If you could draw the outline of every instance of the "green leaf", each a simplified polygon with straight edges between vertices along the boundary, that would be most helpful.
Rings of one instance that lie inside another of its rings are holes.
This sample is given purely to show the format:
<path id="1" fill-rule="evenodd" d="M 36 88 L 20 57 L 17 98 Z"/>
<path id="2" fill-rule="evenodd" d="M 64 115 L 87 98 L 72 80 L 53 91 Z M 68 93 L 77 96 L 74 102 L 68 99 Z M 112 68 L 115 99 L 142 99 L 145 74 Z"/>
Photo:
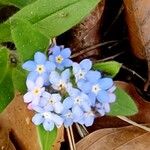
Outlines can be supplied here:
<path id="1" fill-rule="evenodd" d="M 14 89 L 12 81 L 12 72 L 10 68 L 6 74 L 6 75 L 3 80 L 0 84 L 0 112 L 2 112 L 11 101 L 14 97 Z"/>
<path id="2" fill-rule="evenodd" d="M 37 1 L 35 0 L 0 0 L 0 4 L 5 5 L 10 5 L 17 6 L 15 7 L 21 8 L 31 3 Z"/>
<path id="3" fill-rule="evenodd" d="M 116 115 L 125 116 L 130 116 L 136 114 L 138 111 L 137 107 L 133 100 L 125 91 L 120 88 L 117 88 L 115 92 L 116 96 L 116 100 L 115 102 L 111 104 L 111 111 L 106 115 L 113 116 L 118 116 Z"/>
<path id="4" fill-rule="evenodd" d="M 12 72 L 12 77 L 13 83 L 15 90 L 21 92 L 23 95 L 26 91 L 26 81 L 27 73 L 20 67 L 16 67 L 18 68 L 14 68 Z"/>
<path id="5" fill-rule="evenodd" d="M 9 62 L 9 58 L 8 49 L 4 47 L 1 47 L 0 50 L 0 84 L 3 79 L 7 71 Z"/>
<path id="6" fill-rule="evenodd" d="M 2 23 L 4 24 L 0 24 L 0 43 L 5 42 L 12 42 L 11 34 L 10 27 L 9 23 Z"/>
<path id="7" fill-rule="evenodd" d="M 83 18 L 89 14 L 100 1 L 101 0 L 66 0 L 62 0 L 63 2 L 65 1 L 67 5 L 64 5 L 62 9 L 62 7 L 57 9 L 54 11 L 52 11 L 50 15 L 45 17 L 40 20 L 35 24 L 34 23 L 34 27 L 37 27 L 43 34 L 48 36 L 49 37 L 54 37 L 59 35 L 63 33 L 71 28 L 80 22 Z M 50 2 L 53 3 L 54 6 L 52 7 L 57 8 L 57 6 L 60 6 L 60 1 L 58 0 L 56 2 L 56 5 L 54 2 Z"/>
<path id="8" fill-rule="evenodd" d="M 115 61 L 107 61 L 109 62 L 95 63 L 93 66 L 93 67 L 95 70 L 99 70 L 102 71 L 107 74 L 111 76 L 111 77 L 115 77 L 120 70 L 120 69 L 122 65 L 122 64 Z"/>
<path id="9" fill-rule="evenodd" d="M 14 41 L 17 48 L 17 51 L 19 55 L 19 60 L 25 61 L 32 58 L 34 55 L 36 51 L 43 51 L 48 47 L 49 43 L 49 39 L 47 38 L 42 34 L 32 27 L 30 23 L 29 22 L 24 20 L 16 19 L 17 20 L 12 20 L 14 21 L 10 24 L 12 25 L 11 28 L 12 37 Z"/>
<path id="10" fill-rule="evenodd" d="M 41 146 L 41 150 L 51 150 L 52 148 L 52 146 L 56 138 L 57 134 L 57 129 L 55 128 L 50 132 L 44 130 L 43 125 L 42 127 L 41 125 L 37 127 L 38 134 L 39 138 L 39 141 Z"/>

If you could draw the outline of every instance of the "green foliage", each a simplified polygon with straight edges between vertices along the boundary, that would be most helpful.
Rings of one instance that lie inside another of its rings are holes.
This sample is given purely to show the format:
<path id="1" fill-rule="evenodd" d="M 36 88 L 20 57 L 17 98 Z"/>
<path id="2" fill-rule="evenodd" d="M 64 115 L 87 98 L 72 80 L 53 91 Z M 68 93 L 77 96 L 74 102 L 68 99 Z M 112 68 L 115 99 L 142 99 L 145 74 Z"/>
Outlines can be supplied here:
<path id="1" fill-rule="evenodd" d="M 47 48 L 49 43 L 49 39 L 47 38 L 39 32 L 34 28 L 31 25 L 28 21 L 24 20 L 16 19 L 17 20 L 13 20 L 13 22 L 11 24 L 11 28 L 12 38 L 15 43 L 15 45 L 17 48 L 17 50 L 20 60 L 25 61 L 32 58 L 37 50 L 42 51 L 43 51 Z"/>
<path id="2" fill-rule="evenodd" d="M 0 84 L 0 112 L 2 112 L 11 101 L 13 99 L 14 95 L 14 89 L 12 79 L 12 75 L 11 77 L 12 70 L 11 69 L 7 70 L 7 71 L 6 75 Z"/>
<path id="3" fill-rule="evenodd" d="M 21 93 L 25 93 L 26 89 L 26 81 L 27 73 L 20 67 L 16 68 L 14 68 L 12 72 L 12 77 L 13 83 L 15 90 L 21 92 Z"/>
<path id="4" fill-rule="evenodd" d="M 122 65 L 122 64 L 119 63 L 115 61 L 109 61 L 107 62 L 95 63 L 93 66 L 94 69 L 97 70 L 103 71 L 105 73 L 111 76 L 111 77 L 115 77 L 119 71 Z"/>
<path id="5" fill-rule="evenodd" d="M 111 110 L 107 115 L 111 116 L 115 116 L 119 115 L 124 116 L 130 116 L 136 114 L 138 111 L 137 107 L 133 100 L 132 99 L 126 92 L 119 88 L 117 88 L 115 92 L 116 96 L 116 102 L 112 103 L 111 106 Z"/>
<path id="6" fill-rule="evenodd" d="M 9 63 L 8 65 L 9 61 L 8 63 L 9 56 L 7 48 L 3 47 L 1 47 L 0 50 L 0 84 L 3 79 L 8 69 L 8 67 Z"/>
<path id="7" fill-rule="evenodd" d="M 0 5 L 11 5 L 15 6 L 19 8 L 21 8 L 37 0 L 0 0 Z"/>
<path id="8" fill-rule="evenodd" d="M 54 131 L 49 132 L 44 130 L 43 125 L 42 127 L 41 125 L 37 127 L 38 132 L 39 140 L 41 146 L 41 150 L 51 150 L 52 148 L 52 146 L 56 138 L 57 134 L 57 129 L 56 128 L 52 130 Z"/>

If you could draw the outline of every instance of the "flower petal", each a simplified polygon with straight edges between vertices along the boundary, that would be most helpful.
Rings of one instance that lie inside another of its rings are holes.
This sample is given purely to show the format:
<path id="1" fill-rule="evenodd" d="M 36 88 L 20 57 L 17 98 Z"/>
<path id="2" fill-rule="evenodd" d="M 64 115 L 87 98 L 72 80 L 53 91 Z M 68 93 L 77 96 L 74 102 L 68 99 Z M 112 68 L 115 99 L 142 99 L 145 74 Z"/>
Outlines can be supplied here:
<path id="1" fill-rule="evenodd" d="M 28 79 L 27 78 L 26 83 L 28 90 L 30 90 L 30 91 L 34 89 L 35 85 L 33 81 Z"/>
<path id="2" fill-rule="evenodd" d="M 61 77 L 64 81 L 68 81 L 70 77 L 70 71 L 71 70 L 67 69 L 65 70 L 61 73 Z"/>
<path id="3" fill-rule="evenodd" d="M 45 65 L 46 71 L 51 72 L 49 71 L 54 71 L 56 67 L 56 66 L 53 62 L 47 61 L 46 61 Z"/>
<path id="4" fill-rule="evenodd" d="M 59 55 L 60 53 L 60 46 L 55 45 L 48 50 L 52 51 L 52 54 L 55 55 Z"/>
<path id="5" fill-rule="evenodd" d="M 109 102 L 109 96 L 107 92 L 103 90 L 99 91 L 99 92 L 97 96 L 98 101 L 103 103 L 104 102 Z"/>
<path id="6" fill-rule="evenodd" d="M 32 122 L 36 125 L 40 125 L 44 120 L 44 119 L 41 114 L 35 114 L 32 119 Z"/>
<path id="7" fill-rule="evenodd" d="M 63 108 L 63 104 L 60 102 L 58 102 L 54 104 L 54 111 L 59 114 L 60 113 L 62 112 L 64 107 Z"/>
<path id="8" fill-rule="evenodd" d="M 41 87 L 40 88 L 43 86 L 44 82 L 43 78 L 42 77 L 38 77 L 35 83 L 37 87 Z"/>
<path id="9" fill-rule="evenodd" d="M 103 78 L 99 80 L 100 87 L 104 90 L 106 90 L 112 87 L 113 85 L 113 80 L 110 78 Z"/>
<path id="10" fill-rule="evenodd" d="M 36 79 L 37 79 L 38 75 L 38 74 L 35 70 L 34 72 L 30 72 L 27 77 L 27 79 L 32 80 L 34 83 Z"/>
<path id="11" fill-rule="evenodd" d="M 65 48 L 61 51 L 61 55 L 65 58 L 66 58 L 70 57 L 71 53 L 71 52 L 70 48 Z"/>
<path id="12" fill-rule="evenodd" d="M 28 71 L 34 71 L 36 69 L 36 65 L 34 61 L 29 61 L 25 62 L 22 66 L 22 68 Z"/>
<path id="13" fill-rule="evenodd" d="M 94 83 L 98 82 L 98 81 L 101 77 L 101 76 L 100 72 L 96 71 L 90 71 L 86 74 L 86 78 L 89 82 Z"/>
<path id="14" fill-rule="evenodd" d="M 69 59 L 65 59 L 62 63 L 63 66 L 68 67 L 72 66 L 72 62 L 73 64 L 72 60 Z"/>
<path id="15" fill-rule="evenodd" d="M 55 114 L 53 114 L 53 120 L 57 127 L 63 126 L 62 125 L 63 123 L 63 119 L 59 116 Z"/>
<path id="16" fill-rule="evenodd" d="M 73 73 L 76 74 L 81 70 L 80 65 L 79 64 L 74 62 L 72 65 L 73 67 Z"/>
<path id="17" fill-rule="evenodd" d="M 87 71 L 89 71 L 91 69 L 92 65 L 92 61 L 89 59 L 85 59 L 81 61 L 80 64 L 81 68 Z"/>
<path id="18" fill-rule="evenodd" d="M 89 93 L 91 89 L 91 84 L 89 82 L 79 81 L 77 84 L 78 88 L 84 92 L 87 93 Z"/>
<path id="19" fill-rule="evenodd" d="M 94 116 L 91 115 L 90 117 L 88 114 L 87 118 L 86 116 L 84 122 L 85 126 L 89 127 L 89 126 L 93 125 L 94 121 Z"/>
<path id="20" fill-rule="evenodd" d="M 36 52 L 34 56 L 34 61 L 38 64 L 44 64 L 46 62 L 46 58 L 45 54 L 44 54 L 40 52 Z"/>
<path id="21" fill-rule="evenodd" d="M 27 92 L 23 97 L 25 103 L 29 103 L 30 102 L 33 100 L 33 96 L 31 92 Z"/>
<path id="22" fill-rule="evenodd" d="M 115 102 L 116 98 L 116 95 L 112 93 L 107 94 L 109 95 L 109 103 L 111 103 Z"/>
<path id="23" fill-rule="evenodd" d="M 71 97 L 67 97 L 63 102 L 64 109 L 68 109 L 72 108 L 73 104 L 73 99 L 72 101 Z"/>
<path id="24" fill-rule="evenodd" d="M 48 121 L 46 120 L 43 122 L 43 126 L 46 131 L 52 131 L 54 128 L 54 122 L 52 121 Z"/>
<path id="25" fill-rule="evenodd" d="M 60 74 L 59 76 L 58 72 L 54 71 L 52 71 L 49 77 L 49 80 L 51 84 L 55 84 L 58 83 L 60 79 Z"/>

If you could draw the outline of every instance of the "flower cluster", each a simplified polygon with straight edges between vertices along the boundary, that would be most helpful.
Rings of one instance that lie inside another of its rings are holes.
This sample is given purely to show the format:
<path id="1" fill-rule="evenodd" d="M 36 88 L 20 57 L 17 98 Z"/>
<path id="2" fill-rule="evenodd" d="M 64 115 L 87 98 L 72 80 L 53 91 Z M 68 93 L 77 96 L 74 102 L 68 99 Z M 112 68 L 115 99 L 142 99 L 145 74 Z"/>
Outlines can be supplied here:
<path id="1" fill-rule="evenodd" d="M 94 120 L 98 115 L 102 116 L 110 111 L 110 103 L 114 102 L 116 98 L 114 93 L 115 87 L 112 79 L 104 76 L 98 71 L 92 70 L 92 62 L 88 59 L 84 59 L 79 63 L 73 62 L 70 58 L 71 52 L 69 48 L 63 48 L 59 46 L 55 45 L 51 49 L 47 59 L 46 55 L 40 52 L 36 52 L 34 56 L 34 61 L 28 61 L 24 63 L 22 67 L 29 72 L 26 82 L 27 87 L 28 91 L 24 96 L 24 102 L 28 104 L 28 109 L 35 111 L 35 115 L 33 116 L 32 121 L 35 125 L 43 124 L 44 129 L 48 131 L 53 130 L 55 126 L 59 128 L 63 125 L 66 127 L 70 126 L 74 123 L 82 124 L 86 126 L 90 126 L 93 124 Z"/>

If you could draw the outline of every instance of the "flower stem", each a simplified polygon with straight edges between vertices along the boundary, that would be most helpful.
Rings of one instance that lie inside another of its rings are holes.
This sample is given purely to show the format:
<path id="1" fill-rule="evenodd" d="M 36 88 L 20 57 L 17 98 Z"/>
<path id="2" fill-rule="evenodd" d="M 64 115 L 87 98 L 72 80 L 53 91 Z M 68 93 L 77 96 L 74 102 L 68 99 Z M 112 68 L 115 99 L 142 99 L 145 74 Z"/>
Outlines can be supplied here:
<path id="1" fill-rule="evenodd" d="M 124 116 L 117 116 L 118 118 L 128 123 L 140 128 L 146 131 L 150 132 L 150 128 L 143 125 L 137 123 Z"/>
<path id="2" fill-rule="evenodd" d="M 74 150 L 71 137 L 69 129 L 70 128 L 66 128 L 68 138 L 69 142 L 70 150 Z"/>

